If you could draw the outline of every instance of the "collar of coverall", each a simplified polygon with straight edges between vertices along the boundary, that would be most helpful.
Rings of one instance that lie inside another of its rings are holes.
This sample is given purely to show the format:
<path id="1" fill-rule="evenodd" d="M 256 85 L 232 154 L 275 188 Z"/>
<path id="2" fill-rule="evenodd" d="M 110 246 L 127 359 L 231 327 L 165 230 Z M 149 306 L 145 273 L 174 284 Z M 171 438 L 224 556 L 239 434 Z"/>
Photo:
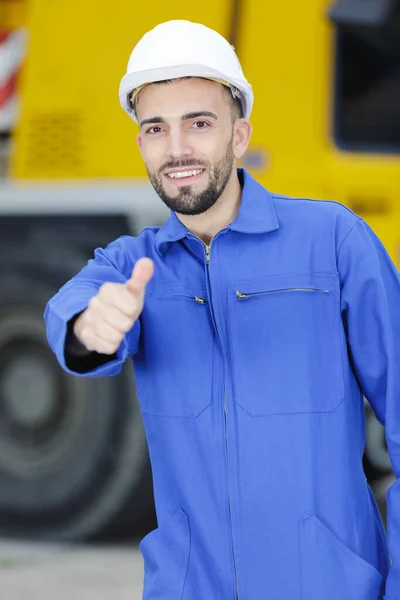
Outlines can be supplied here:
<path id="1" fill-rule="evenodd" d="M 271 232 L 279 228 L 279 224 L 274 203 L 271 194 L 244 169 L 237 169 L 239 178 L 242 184 L 242 196 L 241 203 L 238 214 L 234 221 L 227 227 L 231 230 L 242 233 L 255 234 Z M 162 255 L 167 249 L 168 243 L 174 242 L 184 238 L 188 231 L 187 227 L 181 222 L 175 213 L 171 210 L 171 215 L 158 231 L 155 237 L 157 251 Z"/>

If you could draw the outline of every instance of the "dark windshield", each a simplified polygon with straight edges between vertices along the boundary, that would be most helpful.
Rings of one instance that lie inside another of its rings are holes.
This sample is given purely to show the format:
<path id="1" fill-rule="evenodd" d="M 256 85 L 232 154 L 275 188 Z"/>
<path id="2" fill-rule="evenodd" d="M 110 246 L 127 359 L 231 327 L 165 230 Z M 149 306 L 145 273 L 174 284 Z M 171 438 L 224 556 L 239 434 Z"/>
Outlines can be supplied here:
<path id="1" fill-rule="evenodd" d="M 400 6 L 392 12 L 386 25 L 374 27 L 338 26 L 337 41 L 335 124 L 335 137 L 338 144 L 344 148 L 367 151 L 400 152 Z"/>

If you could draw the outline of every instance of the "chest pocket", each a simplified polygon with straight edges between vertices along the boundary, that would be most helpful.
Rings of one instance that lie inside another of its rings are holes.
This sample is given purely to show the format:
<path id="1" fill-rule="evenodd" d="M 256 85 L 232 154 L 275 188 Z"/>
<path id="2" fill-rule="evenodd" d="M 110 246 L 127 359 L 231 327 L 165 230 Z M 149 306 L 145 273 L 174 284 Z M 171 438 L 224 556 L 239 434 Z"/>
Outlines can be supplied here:
<path id="1" fill-rule="evenodd" d="M 146 295 L 141 321 L 142 325 L 139 350 L 134 360 L 136 380 L 139 401 L 143 411 L 162 416 L 196 417 L 211 403 L 213 331 L 206 291 L 191 288 L 182 284 L 173 284 L 159 288 Z"/>
<path id="2" fill-rule="evenodd" d="M 237 282 L 230 286 L 229 308 L 233 350 L 235 393 L 237 403 L 252 416 L 263 415 L 322 412 L 330 412 L 335 410 L 343 398 L 343 373 L 340 334 L 340 288 L 337 274 L 306 272 Z"/>

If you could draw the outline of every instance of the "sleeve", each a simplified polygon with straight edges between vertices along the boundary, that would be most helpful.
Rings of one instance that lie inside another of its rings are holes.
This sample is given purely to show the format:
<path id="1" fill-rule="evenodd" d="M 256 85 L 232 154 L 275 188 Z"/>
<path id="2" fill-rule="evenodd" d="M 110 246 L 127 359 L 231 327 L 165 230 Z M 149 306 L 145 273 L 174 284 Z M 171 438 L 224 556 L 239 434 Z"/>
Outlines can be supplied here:
<path id="1" fill-rule="evenodd" d="M 133 261 L 128 259 L 121 238 L 111 244 L 105 249 L 96 249 L 94 256 L 82 270 L 62 287 L 54 297 L 50 299 L 45 309 L 44 316 L 46 326 L 48 342 L 63 369 L 67 372 L 76 375 L 93 377 L 118 374 L 126 358 L 137 351 L 140 333 L 140 323 L 139 318 L 132 328 L 125 336 L 115 355 L 110 358 L 97 353 L 97 358 L 92 356 L 90 360 L 84 359 L 81 366 L 77 361 L 68 361 L 65 352 L 69 323 L 74 317 L 87 308 L 89 300 L 96 294 L 103 283 L 107 282 L 126 283 L 127 277 L 124 273 L 131 273 L 133 266 Z M 89 370 L 84 370 L 86 364 Z"/>
<path id="2" fill-rule="evenodd" d="M 379 238 L 363 220 L 359 218 L 343 241 L 338 253 L 338 264 L 342 290 L 342 313 L 355 372 L 363 393 L 372 407 L 377 418 L 385 428 L 388 450 L 396 479 L 387 492 L 387 522 L 388 540 L 391 563 L 386 585 L 386 600 L 397 600 L 400 588 L 400 388 L 400 278 L 399 273 Z"/>

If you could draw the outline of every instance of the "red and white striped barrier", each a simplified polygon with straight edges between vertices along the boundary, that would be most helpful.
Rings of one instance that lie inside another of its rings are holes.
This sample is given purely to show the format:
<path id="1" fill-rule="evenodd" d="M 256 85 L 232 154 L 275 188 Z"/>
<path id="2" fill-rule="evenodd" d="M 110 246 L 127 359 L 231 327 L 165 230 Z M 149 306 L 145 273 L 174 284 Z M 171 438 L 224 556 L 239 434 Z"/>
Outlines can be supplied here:
<path id="1" fill-rule="evenodd" d="M 18 109 L 17 79 L 25 53 L 25 32 L 21 30 L 8 31 L 0 30 L 0 133 L 7 133 L 11 131 L 16 121 Z"/>

